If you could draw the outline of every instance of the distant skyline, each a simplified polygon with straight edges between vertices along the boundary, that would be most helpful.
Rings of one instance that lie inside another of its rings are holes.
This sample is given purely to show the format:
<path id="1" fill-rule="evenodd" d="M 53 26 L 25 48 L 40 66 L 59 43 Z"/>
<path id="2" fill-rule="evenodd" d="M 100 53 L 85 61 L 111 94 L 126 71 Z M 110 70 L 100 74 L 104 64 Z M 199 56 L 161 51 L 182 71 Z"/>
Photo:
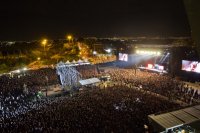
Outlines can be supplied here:
<path id="1" fill-rule="evenodd" d="M 139 36 L 190 36 L 190 28 L 185 10 L 185 8 L 182 0 L 106 0 L 36 0 L 21 0 L 17 1 L 7 0 L 0 1 L 0 41 L 9 40 L 29 40 L 40 39 L 46 37 L 53 39 L 64 38 L 68 34 L 85 37 L 90 36 L 103 37 L 126 36 L 130 37 Z"/>

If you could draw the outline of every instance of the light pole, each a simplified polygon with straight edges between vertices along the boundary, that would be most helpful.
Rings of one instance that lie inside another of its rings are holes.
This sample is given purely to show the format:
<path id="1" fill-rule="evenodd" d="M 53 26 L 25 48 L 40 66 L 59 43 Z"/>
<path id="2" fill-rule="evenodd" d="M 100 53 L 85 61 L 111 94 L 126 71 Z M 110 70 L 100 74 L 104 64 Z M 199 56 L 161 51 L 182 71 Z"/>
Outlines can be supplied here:
<path id="1" fill-rule="evenodd" d="M 95 44 L 93 44 L 93 55 L 94 57 L 97 53 L 95 46 Z"/>
<path id="2" fill-rule="evenodd" d="M 46 58 L 46 49 L 47 39 L 44 39 L 42 42 L 42 44 L 44 48 L 44 55 Z"/>
<path id="3" fill-rule="evenodd" d="M 73 38 L 71 35 L 70 35 L 68 35 L 67 38 L 69 42 L 74 39 Z"/>

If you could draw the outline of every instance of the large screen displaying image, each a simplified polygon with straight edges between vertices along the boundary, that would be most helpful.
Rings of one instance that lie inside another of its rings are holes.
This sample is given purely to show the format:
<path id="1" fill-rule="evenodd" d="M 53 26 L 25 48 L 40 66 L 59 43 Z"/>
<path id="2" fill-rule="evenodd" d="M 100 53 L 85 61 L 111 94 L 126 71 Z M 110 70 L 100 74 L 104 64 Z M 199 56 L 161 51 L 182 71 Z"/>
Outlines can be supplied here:
<path id="1" fill-rule="evenodd" d="M 128 54 L 119 53 L 119 60 L 122 61 L 128 61 Z"/>
<path id="2" fill-rule="evenodd" d="M 192 61 L 182 60 L 182 70 L 187 71 L 195 72 L 200 73 L 200 62 L 196 61 Z"/>

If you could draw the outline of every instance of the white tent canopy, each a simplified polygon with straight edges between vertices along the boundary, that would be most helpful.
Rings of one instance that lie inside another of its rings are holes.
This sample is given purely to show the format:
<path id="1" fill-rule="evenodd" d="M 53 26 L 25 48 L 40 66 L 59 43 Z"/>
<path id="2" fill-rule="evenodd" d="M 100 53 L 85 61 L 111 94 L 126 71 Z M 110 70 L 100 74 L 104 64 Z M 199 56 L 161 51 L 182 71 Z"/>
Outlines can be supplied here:
<path id="1" fill-rule="evenodd" d="M 89 79 L 81 80 L 78 82 L 82 85 L 86 85 L 93 84 L 100 82 L 101 81 L 97 78 L 91 78 Z"/>

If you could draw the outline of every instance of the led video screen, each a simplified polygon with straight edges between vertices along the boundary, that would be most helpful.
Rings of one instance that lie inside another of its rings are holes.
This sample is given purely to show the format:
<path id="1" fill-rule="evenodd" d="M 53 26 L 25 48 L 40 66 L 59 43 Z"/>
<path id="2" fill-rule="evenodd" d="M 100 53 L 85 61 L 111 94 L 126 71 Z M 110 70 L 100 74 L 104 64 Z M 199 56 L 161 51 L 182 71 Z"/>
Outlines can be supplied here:
<path id="1" fill-rule="evenodd" d="M 158 69 L 160 70 L 164 70 L 164 66 L 159 66 Z"/>
<path id="2" fill-rule="evenodd" d="M 182 70 L 187 71 L 193 72 L 200 73 L 200 62 L 196 61 L 192 61 L 182 60 Z"/>
<path id="3" fill-rule="evenodd" d="M 122 61 L 128 61 L 128 54 L 119 53 L 119 60 Z"/>
<path id="4" fill-rule="evenodd" d="M 161 65 L 157 64 L 155 64 L 155 69 L 162 70 L 164 70 L 165 67 Z"/>

